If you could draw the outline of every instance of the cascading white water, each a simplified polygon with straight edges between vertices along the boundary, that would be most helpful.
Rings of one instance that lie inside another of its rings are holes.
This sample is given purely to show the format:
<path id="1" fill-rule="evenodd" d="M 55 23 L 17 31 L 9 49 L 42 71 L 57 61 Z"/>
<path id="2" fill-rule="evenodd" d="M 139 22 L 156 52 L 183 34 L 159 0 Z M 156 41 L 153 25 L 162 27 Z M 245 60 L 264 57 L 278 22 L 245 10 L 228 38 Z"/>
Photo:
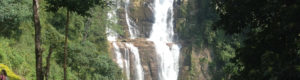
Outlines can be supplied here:
<path id="1" fill-rule="evenodd" d="M 133 53 L 134 57 L 134 63 L 136 71 L 136 78 L 134 79 L 139 80 L 144 80 L 144 74 L 143 69 L 141 65 L 138 48 L 133 45 L 134 44 L 129 43 L 125 43 L 125 44 L 130 50 Z M 137 36 L 138 34 L 138 30 L 136 28 L 137 26 L 135 22 L 131 20 L 131 19 L 128 14 L 128 5 L 130 4 L 130 0 L 126 0 L 125 5 L 125 9 L 126 23 L 127 23 L 130 35 L 130 39 L 134 39 L 139 36 Z"/>
<path id="2" fill-rule="evenodd" d="M 116 17 L 117 17 L 117 13 L 116 12 L 119 7 L 120 3 L 119 5 L 120 2 L 117 0 L 111 0 L 116 3 L 117 3 L 116 6 L 111 6 L 113 7 L 112 10 L 110 10 L 107 14 L 108 18 L 106 19 L 111 22 L 110 23 L 117 24 L 118 20 Z M 109 24 L 107 26 L 106 24 L 106 29 L 107 37 L 108 41 L 113 42 L 115 42 L 116 41 L 118 37 L 118 33 L 117 33 L 110 28 L 113 27 Z M 115 7 L 117 8 L 114 8 Z"/>
<path id="3" fill-rule="evenodd" d="M 123 60 L 122 55 L 118 46 L 116 42 L 111 43 L 113 44 L 114 50 L 116 55 L 117 63 L 119 66 L 120 67 L 123 69 Z"/>
<path id="4" fill-rule="evenodd" d="M 116 59 L 116 61 L 119 67 L 124 71 L 125 71 L 127 78 L 127 80 L 130 80 L 130 68 L 129 53 L 130 53 L 128 49 L 125 49 L 125 53 L 123 57 L 122 54 L 118 45 L 117 45 L 118 33 L 116 33 L 116 32 L 112 30 L 110 25 L 107 25 L 106 31 L 107 35 L 107 39 L 112 43 Z M 108 12 L 107 17 L 108 15 L 108 20 L 113 23 L 116 24 L 118 23 L 116 22 L 118 22 L 116 18 L 117 16 L 116 12 L 119 7 L 120 9 L 120 4 L 118 3 L 121 3 L 117 0 L 113 0 L 113 1 L 118 4 L 116 4 L 116 8 L 112 8 L 112 10 Z"/>
<path id="5" fill-rule="evenodd" d="M 133 54 L 134 56 L 134 62 L 136 73 L 136 80 L 144 80 L 144 74 L 143 69 L 141 65 L 139 53 L 138 48 L 133 45 L 133 44 L 128 43 L 124 44 L 128 47 Z"/>
<path id="6" fill-rule="evenodd" d="M 126 75 L 128 80 L 130 80 L 130 57 L 129 53 L 130 53 L 128 48 L 125 48 L 124 62 L 125 63 L 124 66 L 125 64 L 125 69 Z"/>
<path id="7" fill-rule="evenodd" d="M 140 59 L 138 48 L 133 45 L 134 44 L 128 43 L 126 41 L 125 45 L 121 43 L 122 44 L 117 45 L 117 42 L 118 34 L 111 29 L 110 28 L 106 28 L 108 29 L 106 30 L 108 34 L 107 38 L 112 44 L 114 48 L 114 52 L 116 56 L 115 55 L 117 64 L 118 62 L 119 67 L 123 69 L 126 73 L 127 79 L 130 80 L 131 80 L 130 75 L 134 75 L 130 73 L 130 65 L 134 65 L 136 73 L 135 71 L 136 76 L 135 80 L 144 80 L 144 74 L 143 69 L 141 64 Z M 126 3 L 125 7 L 126 23 L 127 23 L 130 35 L 130 39 L 134 39 L 137 37 L 138 31 L 136 28 L 137 26 L 134 21 L 132 21 L 128 15 L 128 6 L 130 2 L 129 0 L 126 0 L 125 5 Z M 108 13 L 108 19 L 112 20 L 110 21 L 116 23 L 118 22 L 116 21 L 112 21 L 113 17 L 116 17 L 116 10 L 113 11 Z M 134 55 L 134 59 L 133 64 L 130 64 L 130 54 L 133 55 Z M 124 53 L 121 52 L 119 46 L 123 47 L 124 49 Z M 123 57 L 122 55 L 123 53 Z"/>
<path id="8" fill-rule="evenodd" d="M 128 49 L 126 47 L 125 52 L 125 53 L 123 57 L 122 58 L 122 54 L 119 48 L 119 47 L 116 42 L 112 42 L 114 48 L 114 52 L 116 55 L 117 63 L 121 69 L 123 69 L 125 72 L 128 80 L 130 80 L 130 66 L 129 68 L 130 64 L 129 60 L 130 58 L 129 57 L 129 53 L 130 53 Z"/>
<path id="9" fill-rule="evenodd" d="M 130 39 L 132 39 L 136 38 L 139 32 L 138 31 L 136 28 L 137 26 L 135 22 L 133 21 L 132 20 L 129 16 L 128 13 L 128 5 L 130 4 L 130 0 L 126 0 L 125 5 L 125 11 L 126 23 L 127 23 L 130 35 Z"/>
<path id="10" fill-rule="evenodd" d="M 154 12 L 155 22 L 153 23 L 152 30 L 150 37 L 148 40 L 153 41 L 155 45 L 156 52 L 158 55 L 159 71 L 159 79 L 162 80 L 177 80 L 179 68 L 179 54 L 180 49 L 179 45 L 175 43 L 173 37 L 174 37 L 173 24 L 173 0 L 155 0 L 154 6 L 155 6 L 153 10 Z M 108 36 L 108 40 L 112 42 L 116 56 L 117 61 L 116 61 L 122 69 L 126 72 L 126 76 L 128 77 L 128 80 L 131 80 L 130 75 L 134 75 L 130 72 L 130 65 L 135 66 L 135 71 L 136 77 L 133 79 L 139 80 L 143 80 L 144 76 L 143 67 L 142 67 L 140 58 L 138 48 L 136 47 L 131 43 L 125 42 L 125 44 L 119 44 L 122 48 L 122 45 L 125 49 L 124 53 L 121 53 L 119 47 L 116 42 L 116 40 L 118 36 L 116 35 L 111 35 L 113 36 Z M 130 4 L 130 0 L 126 0 L 125 3 L 125 13 L 126 23 L 127 23 L 130 35 L 130 39 L 134 39 L 138 37 L 139 31 L 137 30 L 137 26 L 134 21 L 131 20 L 128 14 L 129 10 L 128 9 L 128 5 Z M 134 61 L 130 64 L 130 54 L 134 56 Z M 112 30 L 108 29 L 107 31 L 113 32 Z"/>
<path id="11" fill-rule="evenodd" d="M 180 48 L 178 44 L 174 43 L 173 39 L 174 35 L 173 26 L 173 1 L 175 0 L 155 0 L 154 6 L 154 13 L 155 21 L 152 27 L 152 31 L 149 40 L 154 42 L 156 51 L 159 56 L 158 60 L 160 61 L 159 72 L 159 79 L 162 80 L 177 80 L 178 73 L 179 69 L 179 60 Z"/>

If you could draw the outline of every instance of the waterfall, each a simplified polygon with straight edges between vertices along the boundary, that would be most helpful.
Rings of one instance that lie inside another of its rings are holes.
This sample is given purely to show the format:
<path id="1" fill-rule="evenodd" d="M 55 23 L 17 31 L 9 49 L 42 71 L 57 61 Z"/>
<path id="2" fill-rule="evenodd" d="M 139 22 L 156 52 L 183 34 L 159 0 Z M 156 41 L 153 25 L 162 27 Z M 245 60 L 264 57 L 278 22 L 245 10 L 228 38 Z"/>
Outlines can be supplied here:
<path id="1" fill-rule="evenodd" d="M 119 48 L 119 47 L 116 42 L 112 42 L 114 48 L 114 52 L 116 55 L 116 57 L 117 61 L 116 61 L 120 68 L 124 70 L 126 74 L 128 80 L 130 80 L 130 68 L 129 65 L 130 67 L 129 58 L 130 60 L 129 55 L 129 51 L 126 47 L 125 52 L 125 54 L 122 58 L 122 54 Z"/>
<path id="2" fill-rule="evenodd" d="M 177 80 L 179 69 L 179 60 L 180 48 L 179 44 L 176 43 L 174 39 L 174 33 L 173 14 L 174 16 L 173 9 L 173 0 L 155 0 L 154 3 L 154 8 L 150 9 L 154 11 L 154 16 L 155 20 L 152 26 L 152 30 L 149 38 L 148 41 L 152 41 L 154 44 L 155 50 L 158 56 L 157 55 L 158 65 L 159 63 L 158 76 L 159 80 Z M 114 30 L 108 29 L 107 28 L 108 33 L 112 33 L 107 36 L 108 40 L 112 43 L 116 60 L 116 62 L 123 70 L 126 74 L 128 80 L 144 80 L 144 71 L 142 65 L 138 48 L 135 46 L 130 42 L 121 42 L 117 43 L 118 34 L 113 31 Z M 130 1 L 131 0 L 125 0 L 125 13 L 126 23 L 128 27 L 129 36 L 131 40 L 134 39 L 138 38 L 139 32 L 137 28 L 138 27 L 134 21 L 133 21 L 129 15 L 130 11 L 129 9 Z M 115 16 L 115 13 L 112 13 L 107 16 Z M 130 78 L 133 74 L 136 78 Z M 121 47 L 125 51 L 121 52 Z M 131 68 L 130 66 L 135 66 Z M 115 22 L 119 22 L 117 21 L 112 21 Z M 131 72 L 131 71 L 135 71 L 136 72 Z M 134 59 L 129 59 L 132 58 Z M 132 60 L 134 61 L 129 61 Z"/>
<path id="3" fill-rule="evenodd" d="M 111 29 L 110 28 L 106 28 L 108 29 L 106 30 L 108 34 L 107 37 L 108 40 L 112 43 L 115 55 L 116 61 L 119 66 L 126 74 L 128 80 L 131 80 L 130 75 L 136 75 L 135 80 L 144 80 L 144 74 L 142 66 L 140 60 L 139 52 L 138 48 L 133 45 L 133 44 L 126 42 L 125 41 L 125 45 L 121 43 L 118 46 L 117 42 L 118 34 Z M 128 30 L 130 34 L 130 39 L 134 39 L 136 38 L 138 34 L 138 30 L 136 28 L 137 26 L 135 22 L 131 20 L 131 19 L 128 14 L 128 5 L 130 4 L 130 0 L 126 0 L 125 5 L 125 16 L 127 25 L 129 30 Z M 108 19 L 112 22 L 117 23 L 117 21 L 113 20 L 112 21 L 113 17 L 116 17 L 116 10 L 114 10 L 108 13 Z M 130 65 L 133 65 L 134 67 L 135 74 L 130 73 Z M 130 55 L 133 55 L 134 60 L 133 63 L 130 64 Z M 123 53 L 120 51 L 120 47 L 124 48 L 124 52 Z M 118 4 L 117 7 L 118 9 Z"/>
<path id="4" fill-rule="evenodd" d="M 132 20 L 129 16 L 128 13 L 128 5 L 130 4 L 130 0 L 126 0 L 125 5 L 125 11 L 126 23 L 127 23 L 130 35 L 131 40 L 132 39 L 136 38 L 138 34 L 138 30 L 136 28 L 137 26 L 135 22 L 133 21 Z"/>
<path id="5" fill-rule="evenodd" d="M 136 80 L 144 80 L 144 75 L 143 77 L 144 74 L 143 69 L 141 65 L 139 53 L 138 48 L 133 45 L 133 44 L 128 43 L 124 44 L 128 47 L 133 54 L 134 56 L 134 62 L 136 73 Z"/>
<path id="6" fill-rule="evenodd" d="M 119 66 L 119 67 L 123 69 L 123 60 L 122 55 L 118 46 L 116 43 L 116 42 L 111 43 L 113 44 L 114 50 L 116 55 L 117 63 Z"/>
<path id="7" fill-rule="evenodd" d="M 125 43 L 125 44 L 130 50 L 133 53 L 134 57 L 134 64 L 133 64 L 135 67 L 136 74 L 136 78 L 134 79 L 139 80 L 144 80 L 144 74 L 143 69 L 141 65 L 139 53 L 138 48 L 133 45 L 134 44 L 129 43 Z M 125 13 L 126 21 L 129 31 L 130 35 L 130 39 L 134 39 L 139 36 L 137 36 L 138 34 L 138 30 L 136 28 L 137 26 L 135 22 L 133 21 L 132 20 L 129 16 L 128 13 L 129 12 L 128 9 L 128 5 L 130 4 L 130 0 L 126 0 L 125 5 Z"/>
<path id="8" fill-rule="evenodd" d="M 124 72 L 126 73 L 127 80 L 130 80 L 130 60 L 129 62 L 130 58 L 129 53 L 130 53 L 128 49 L 125 49 L 125 53 L 123 57 L 122 54 L 120 50 L 118 43 L 117 45 L 117 40 L 119 35 L 113 30 L 112 30 L 110 25 L 107 25 L 106 31 L 107 35 L 107 40 L 112 43 L 114 54 L 115 52 L 116 61 L 118 65 L 123 71 Z M 116 3 L 116 8 L 112 8 L 112 10 L 108 12 L 107 17 L 108 15 L 108 20 L 113 23 L 116 24 L 118 23 L 118 20 L 116 19 L 117 15 L 116 12 L 118 8 L 119 10 L 120 6 L 119 1 L 114 0 L 117 4 Z"/>
<path id="9" fill-rule="evenodd" d="M 130 54 L 128 53 L 130 53 L 128 48 L 125 48 L 125 52 L 124 59 L 125 57 L 124 64 L 125 62 L 124 66 L 125 64 L 125 69 L 126 75 L 128 80 L 130 80 Z"/>
<path id="10" fill-rule="evenodd" d="M 174 38 L 173 23 L 173 0 L 155 0 L 154 5 L 154 13 L 155 21 L 152 26 L 152 31 L 149 40 L 154 42 L 156 51 L 159 56 L 158 55 L 159 65 L 159 79 L 162 80 L 177 80 L 177 78 L 179 70 L 179 60 L 180 48 L 178 44 L 174 43 L 173 36 Z"/>

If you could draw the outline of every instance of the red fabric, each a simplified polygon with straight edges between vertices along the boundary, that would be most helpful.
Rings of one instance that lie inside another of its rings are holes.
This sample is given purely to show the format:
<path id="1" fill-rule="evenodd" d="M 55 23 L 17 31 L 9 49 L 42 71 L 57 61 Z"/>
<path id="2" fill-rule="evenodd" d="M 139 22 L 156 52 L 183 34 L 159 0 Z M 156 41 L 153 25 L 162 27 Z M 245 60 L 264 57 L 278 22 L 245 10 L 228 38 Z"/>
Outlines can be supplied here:
<path id="1" fill-rule="evenodd" d="M 0 80 L 6 80 L 6 76 L 2 75 L 0 75 Z"/>

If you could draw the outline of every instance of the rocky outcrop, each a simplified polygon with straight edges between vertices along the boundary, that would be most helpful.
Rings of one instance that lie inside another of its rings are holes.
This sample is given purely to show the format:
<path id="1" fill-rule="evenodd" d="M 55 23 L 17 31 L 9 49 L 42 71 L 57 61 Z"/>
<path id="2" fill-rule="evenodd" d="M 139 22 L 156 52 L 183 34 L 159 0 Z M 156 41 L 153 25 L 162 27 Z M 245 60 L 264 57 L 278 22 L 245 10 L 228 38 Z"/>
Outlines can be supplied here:
<path id="1" fill-rule="evenodd" d="M 118 23 L 122 26 L 124 26 L 124 30 L 125 34 L 123 36 L 119 36 L 119 41 L 118 39 L 117 43 L 120 47 L 121 53 L 126 53 L 124 52 L 126 48 L 124 45 L 126 43 L 131 43 L 139 49 L 139 53 L 141 62 L 144 72 L 144 79 L 147 80 L 158 80 L 158 67 L 157 55 L 155 50 L 154 43 L 146 40 L 150 35 L 150 33 L 152 29 L 152 25 L 154 21 L 153 8 L 152 10 L 154 0 L 130 0 L 130 2 L 128 6 L 128 17 L 133 21 L 136 23 L 137 27 L 136 27 L 139 32 L 140 33 L 136 36 L 140 38 L 134 39 L 129 39 L 129 35 L 130 37 L 128 26 L 126 22 L 125 4 L 125 0 L 123 0 L 121 7 L 117 12 L 118 14 L 118 19 L 119 17 Z M 134 66 L 130 66 L 131 80 L 134 80 L 135 76 Z M 133 55 L 130 55 L 130 63 L 133 63 Z M 113 52 L 114 51 L 111 51 L 113 55 L 112 56 L 115 61 L 115 56 Z"/>
<path id="2" fill-rule="evenodd" d="M 202 48 L 194 46 L 194 44 L 189 41 L 182 39 L 179 40 L 179 41 L 182 45 L 180 56 L 180 69 L 179 73 L 178 80 L 211 80 L 211 75 L 209 67 L 213 57 L 212 52 L 213 54 L 212 49 L 206 46 L 200 47 Z M 196 6 L 197 5 L 197 1 L 201 1 L 199 0 L 177 0 L 176 4 L 173 6 L 177 7 L 174 9 L 175 13 L 175 26 L 178 28 L 177 26 L 181 26 L 186 25 L 188 21 L 192 21 L 186 16 L 190 16 L 192 17 L 189 17 L 194 19 L 193 15 L 194 16 L 198 14 L 199 10 Z"/>
<path id="3" fill-rule="evenodd" d="M 131 0 L 130 3 L 130 5 L 128 5 L 128 14 L 129 18 L 133 20 L 136 23 L 137 27 L 138 30 L 140 34 L 136 37 L 147 38 L 148 38 L 152 29 L 152 24 L 154 21 L 153 8 L 152 10 L 154 0 Z M 124 29 L 126 33 L 125 35 L 128 37 L 129 36 L 128 29 L 128 27 L 126 23 L 125 10 L 124 10 L 125 8 L 124 7 L 119 10 L 118 9 L 119 18 L 119 22 L 121 25 L 126 27 L 127 29 Z"/>
<path id="4" fill-rule="evenodd" d="M 158 55 L 157 55 L 155 50 L 154 43 L 145 39 L 150 36 L 150 34 L 154 20 L 153 5 L 153 0 L 131 0 L 128 9 L 128 14 L 131 19 L 137 24 L 140 34 L 136 37 L 140 37 L 136 39 L 129 39 L 130 33 L 129 35 L 128 27 L 126 22 L 126 18 L 124 4 L 122 4 L 123 8 L 120 8 L 117 13 L 119 18 L 118 22 L 121 26 L 125 26 L 124 27 L 125 36 L 119 36 L 120 39 L 116 42 L 120 46 L 121 53 L 125 53 L 126 46 L 123 45 L 126 43 L 131 43 L 139 49 L 139 53 L 142 66 L 144 73 L 144 80 L 158 80 L 159 63 L 157 59 Z M 180 67 L 179 71 L 178 80 L 211 80 L 211 75 L 209 75 L 209 63 L 212 62 L 212 53 L 210 48 L 198 48 L 193 46 L 185 41 L 181 41 L 177 41 L 182 45 L 181 49 L 180 58 Z M 196 15 L 197 10 L 193 6 L 197 0 L 175 0 L 177 1 L 174 6 L 175 27 L 180 26 L 188 21 L 184 15 Z M 135 66 L 131 65 L 130 74 L 131 80 L 134 80 L 135 76 Z M 187 12 L 183 12 L 182 7 L 187 6 L 187 5 L 192 6 L 191 11 Z M 134 59 L 132 53 L 130 53 L 130 63 L 133 63 Z M 112 56 L 115 59 L 113 52 L 111 48 Z M 172 46 L 172 44 L 167 44 L 168 46 Z"/>
<path id="5" fill-rule="evenodd" d="M 199 48 L 187 47 L 183 47 L 181 51 L 181 56 L 182 54 L 180 61 L 180 67 L 179 76 L 178 80 L 211 80 L 211 76 L 209 72 L 209 63 L 213 62 L 212 61 L 212 56 L 209 48 Z"/>
<path id="6" fill-rule="evenodd" d="M 138 47 L 139 51 L 142 64 L 144 70 L 144 74 L 145 80 L 158 80 L 158 65 L 157 56 L 153 42 L 150 42 L 144 39 L 136 39 L 133 44 L 137 47 Z"/>
<path id="7" fill-rule="evenodd" d="M 138 29 L 139 30 L 141 34 L 140 33 L 140 37 L 148 38 L 150 35 L 150 33 L 152 29 L 152 24 L 154 21 L 153 8 L 152 10 L 153 6 L 153 1 L 155 0 L 132 0 L 132 4 L 134 4 L 129 7 L 130 9 L 130 17 L 134 18 L 133 19 L 137 24 L 139 26 Z"/>
<path id="8" fill-rule="evenodd" d="M 155 50 L 154 43 L 150 41 L 148 41 L 144 38 L 139 38 L 135 39 L 125 39 L 117 41 L 117 43 L 119 46 L 121 53 L 126 53 L 125 50 L 128 47 L 124 46 L 126 43 L 130 43 L 137 47 L 139 49 L 139 53 L 142 66 L 144 73 L 144 79 L 147 80 L 158 80 L 158 66 L 157 55 Z M 131 80 L 135 80 L 136 74 L 135 67 L 134 65 L 130 65 L 130 73 Z M 135 60 L 134 59 L 133 53 L 130 52 L 129 54 L 130 58 L 130 63 L 134 63 Z M 113 59 L 116 61 L 115 57 L 114 56 L 116 55 L 112 55 Z M 121 55 L 125 56 L 124 54 Z"/>

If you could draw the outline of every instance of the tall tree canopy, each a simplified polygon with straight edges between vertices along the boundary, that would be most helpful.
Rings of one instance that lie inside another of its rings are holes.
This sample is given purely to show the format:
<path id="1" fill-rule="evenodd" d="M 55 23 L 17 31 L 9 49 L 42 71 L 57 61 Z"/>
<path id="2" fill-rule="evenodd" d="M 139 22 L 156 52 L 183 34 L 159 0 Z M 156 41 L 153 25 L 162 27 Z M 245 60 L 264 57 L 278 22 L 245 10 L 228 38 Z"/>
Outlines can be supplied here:
<path id="1" fill-rule="evenodd" d="M 71 12 L 75 12 L 80 15 L 85 16 L 90 16 L 90 14 L 86 12 L 91 8 L 97 6 L 97 5 L 103 7 L 107 7 L 109 5 L 109 1 L 105 0 L 46 0 L 49 5 L 47 6 L 47 10 L 50 11 L 51 11 L 55 12 L 59 10 L 59 8 L 65 8 L 69 11 Z"/>
<path id="2" fill-rule="evenodd" d="M 251 79 L 260 80 L 273 79 L 278 80 L 289 79 L 287 80 L 296 79 L 300 79 L 300 73 L 299 69 L 300 63 L 300 29 L 299 25 L 300 13 L 300 0 L 213 0 L 214 4 L 220 16 L 220 20 L 214 25 L 218 28 L 221 28 L 227 31 L 228 34 L 242 33 L 247 35 L 247 38 L 244 42 L 244 46 L 237 50 L 236 57 L 232 60 L 240 67 L 241 71 L 233 76 L 234 79 Z"/>
<path id="3" fill-rule="evenodd" d="M 64 80 L 67 80 L 67 50 L 68 32 L 69 20 L 69 16 L 70 12 L 74 12 L 80 15 L 85 16 L 92 16 L 88 13 L 87 12 L 89 9 L 98 5 L 99 6 L 104 7 L 108 6 L 108 1 L 102 0 L 46 0 L 49 5 L 47 6 L 47 10 L 50 11 L 55 12 L 59 10 L 59 8 L 66 8 L 67 10 L 67 18 L 65 30 L 65 39 L 64 56 Z"/>
<path id="4" fill-rule="evenodd" d="M 48 0 L 0 0 L 0 63 L 7 65 L 11 70 L 23 79 L 34 80 L 42 80 L 46 79 L 61 80 L 64 78 L 64 73 L 62 64 L 64 63 L 64 35 L 67 18 L 66 15 L 67 11 L 66 7 L 61 7 L 58 11 L 52 12 L 46 11 L 51 4 L 46 2 Z M 68 80 L 120 80 L 124 77 L 121 70 L 108 54 L 108 44 L 106 38 L 106 34 L 105 30 L 106 26 L 112 24 L 119 25 L 106 18 L 108 17 L 107 13 L 112 9 L 103 7 L 104 4 L 99 6 L 96 5 L 88 9 L 86 8 L 87 13 L 82 14 L 69 10 L 69 25 L 68 44 L 67 48 L 69 56 L 68 57 L 68 67 L 67 71 L 68 76 Z M 8 78 L 13 80 L 18 79 L 22 79 L 8 73 Z M 108 2 L 113 0 L 104 0 Z M 78 4 L 73 7 L 77 8 Z M 81 5 L 84 2 L 80 2 Z M 87 4 L 83 4 L 84 7 Z"/>
<path id="5" fill-rule="evenodd" d="M 12 37 L 16 38 L 20 36 L 21 32 L 22 31 L 18 31 L 21 20 L 22 21 L 29 19 L 31 19 L 32 15 L 31 16 L 32 9 L 29 7 L 32 7 L 32 2 L 31 2 L 28 0 L 20 0 L 22 1 L 16 0 L 1 0 L 0 3 L 0 25 L 0 36 L 11 37 Z"/>

